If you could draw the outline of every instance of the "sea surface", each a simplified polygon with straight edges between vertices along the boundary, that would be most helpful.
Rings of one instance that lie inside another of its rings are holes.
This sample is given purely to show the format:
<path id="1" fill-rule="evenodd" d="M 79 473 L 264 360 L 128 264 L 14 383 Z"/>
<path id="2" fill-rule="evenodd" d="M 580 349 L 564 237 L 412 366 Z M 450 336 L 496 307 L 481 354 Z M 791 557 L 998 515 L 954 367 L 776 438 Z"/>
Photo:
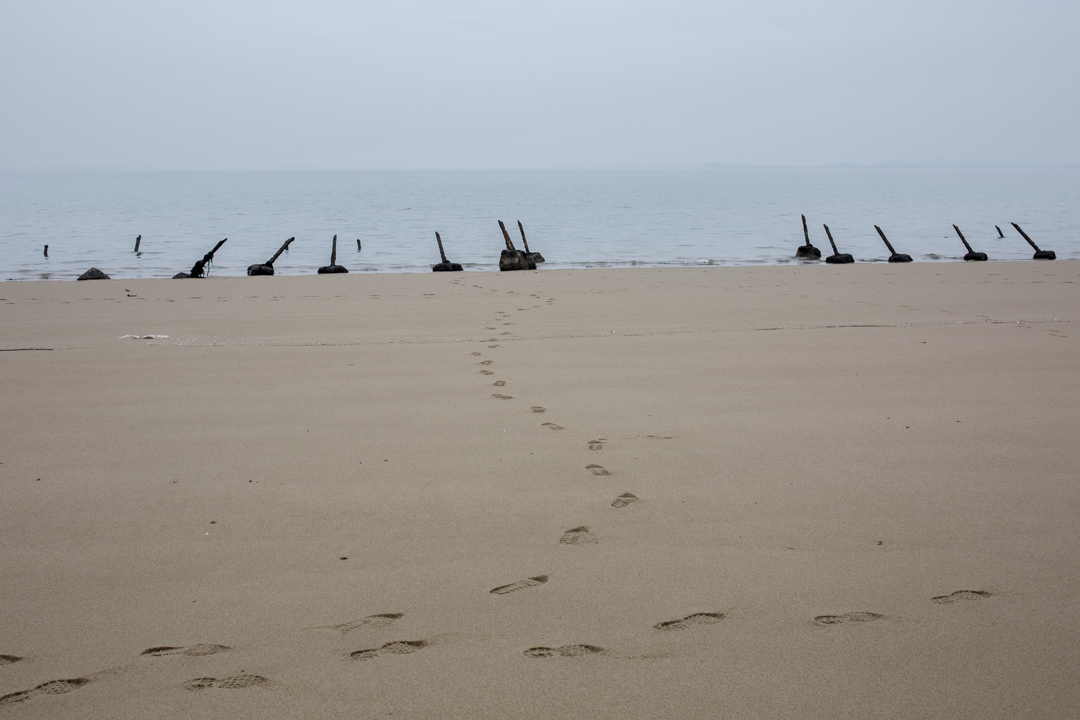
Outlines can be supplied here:
<path id="1" fill-rule="evenodd" d="M 497 221 L 503 219 L 517 248 L 523 246 L 516 222 L 522 221 L 531 250 L 543 253 L 546 268 L 772 265 L 798 263 L 793 253 L 804 242 L 800 214 L 807 215 L 811 242 L 826 255 L 832 254 L 822 224 L 829 225 L 840 252 L 851 253 L 858 262 L 885 262 L 890 255 L 873 227 L 879 224 L 895 248 L 918 261 L 959 262 L 966 251 L 951 225 L 957 224 L 973 247 L 996 260 L 1029 260 L 1034 252 L 1010 224 L 1016 221 L 1042 249 L 1055 250 L 1059 259 L 1080 258 L 1080 168 L 696 168 L 667 170 L 656 169 L 464 171 L 98 172 L 0 173 L 0 280 L 72 280 L 94 265 L 115 278 L 165 278 L 187 270 L 222 238 L 229 240 L 216 254 L 210 276 L 243 276 L 250 264 L 265 262 L 289 236 L 297 239 L 275 264 L 277 275 L 311 274 L 330 262 L 331 238 L 338 235 L 337 263 L 354 272 L 428 272 L 440 259 L 434 232 L 440 231 L 449 260 L 469 270 L 495 271 L 504 242 Z M 140 254 L 133 252 L 137 235 L 142 235 Z"/>

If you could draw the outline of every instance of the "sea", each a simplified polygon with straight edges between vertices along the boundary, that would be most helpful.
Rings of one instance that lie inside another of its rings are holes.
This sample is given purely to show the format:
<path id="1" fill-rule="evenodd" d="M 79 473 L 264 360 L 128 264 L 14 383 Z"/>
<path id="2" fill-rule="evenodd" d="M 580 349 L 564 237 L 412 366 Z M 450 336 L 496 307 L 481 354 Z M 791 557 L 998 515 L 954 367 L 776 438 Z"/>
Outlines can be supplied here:
<path id="1" fill-rule="evenodd" d="M 168 278 L 189 268 L 222 239 L 228 239 L 213 259 L 210 276 L 243 276 L 248 266 L 267 261 L 288 237 L 296 239 L 274 265 L 278 275 L 307 275 L 330 263 L 332 238 L 337 235 L 337 263 L 353 273 L 427 273 L 440 259 L 435 233 L 439 231 L 448 259 L 469 271 L 495 271 L 505 243 L 497 221 L 502 220 L 517 248 L 523 248 L 519 220 L 530 249 L 544 256 L 543 269 L 784 265 L 810 262 L 794 258 L 804 238 L 801 216 L 806 215 L 810 241 L 826 256 L 833 253 L 822 225 L 828 225 L 840 253 L 851 253 L 857 262 L 886 262 L 890 254 L 874 227 L 879 225 L 897 252 L 909 254 L 917 262 L 961 262 L 966 250 L 952 225 L 958 226 L 974 250 L 986 253 L 991 260 L 1030 260 L 1034 251 L 1010 223 L 1017 223 L 1041 249 L 1055 251 L 1059 259 L 1080 259 L 1080 168 L 1012 167 L 967 168 L 859 167 L 799 168 L 700 167 L 681 169 L 620 168 L 616 169 L 177 172 L 170 171 L 0 172 L 0 280 L 73 280 L 93 266 L 116 278 Z"/>

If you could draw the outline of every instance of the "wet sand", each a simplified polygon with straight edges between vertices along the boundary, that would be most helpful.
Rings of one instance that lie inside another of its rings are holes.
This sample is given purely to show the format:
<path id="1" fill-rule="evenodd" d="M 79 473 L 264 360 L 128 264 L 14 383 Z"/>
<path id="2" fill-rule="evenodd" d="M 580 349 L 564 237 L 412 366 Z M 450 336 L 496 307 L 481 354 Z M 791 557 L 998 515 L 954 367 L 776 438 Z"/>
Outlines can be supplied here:
<path id="1" fill-rule="evenodd" d="M 1061 261 L 744 268 L 658 269 L 3 283 L 0 287 L 0 476 L 3 580 L 0 593 L 0 717 L 9 718 L 931 718 L 1068 718 L 1080 704 L 1080 443 L 1080 262 Z"/>

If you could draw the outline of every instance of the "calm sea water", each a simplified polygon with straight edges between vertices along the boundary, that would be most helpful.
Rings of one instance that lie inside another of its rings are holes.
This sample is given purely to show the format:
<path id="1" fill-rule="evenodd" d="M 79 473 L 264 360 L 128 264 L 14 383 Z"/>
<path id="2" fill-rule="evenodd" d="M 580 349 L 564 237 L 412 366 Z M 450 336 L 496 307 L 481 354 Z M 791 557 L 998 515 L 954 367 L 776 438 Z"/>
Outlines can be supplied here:
<path id="1" fill-rule="evenodd" d="M 1061 259 L 1080 257 L 1080 169 L 813 169 L 263 172 L 106 172 L 0 173 L 0 280 L 71 280 L 93 265 L 116 278 L 169 277 L 188 268 L 223 237 L 229 240 L 216 256 L 211 276 L 245 275 L 247 265 L 266 261 L 290 235 L 297 239 L 274 266 L 279 275 L 311 274 L 329 262 L 332 235 L 338 235 L 338 263 L 355 272 L 426 272 L 440 260 L 434 233 L 440 231 L 450 260 L 469 270 L 495 270 L 504 243 L 496 221 L 502 218 L 520 248 L 516 221 L 522 220 L 531 249 L 547 257 L 546 268 L 793 264 L 795 248 L 803 242 L 800 212 L 807 215 L 812 241 L 826 255 L 831 254 L 821 223 L 828 223 L 841 252 L 852 253 L 859 262 L 884 262 L 889 254 L 872 226 L 880 224 L 897 251 L 910 254 L 916 261 L 960 261 L 965 251 L 951 226 L 957 223 L 973 247 L 996 260 L 1030 260 L 1033 251 L 1008 223 L 1017 221 L 1041 248 L 1054 250 Z M 141 255 L 133 252 L 136 235 L 142 235 Z"/>

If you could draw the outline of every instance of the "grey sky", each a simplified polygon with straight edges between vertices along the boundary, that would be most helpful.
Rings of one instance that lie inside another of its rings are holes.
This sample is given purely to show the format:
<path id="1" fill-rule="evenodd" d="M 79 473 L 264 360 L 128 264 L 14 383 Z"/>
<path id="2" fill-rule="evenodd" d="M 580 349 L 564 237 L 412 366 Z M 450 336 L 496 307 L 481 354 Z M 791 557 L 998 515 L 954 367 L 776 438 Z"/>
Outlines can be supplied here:
<path id="1" fill-rule="evenodd" d="M 723 162 L 796 165 L 950 160 L 1080 162 L 1078 71 L 1080 67 L 1080 2 L 957 0 L 886 2 L 855 0 L 729 2 L 605 0 L 498 2 L 490 0 L 309 1 L 187 0 L 181 2 L 10 0 L 0 6 L 0 169 L 93 167 L 232 168 L 503 168 Z"/>

